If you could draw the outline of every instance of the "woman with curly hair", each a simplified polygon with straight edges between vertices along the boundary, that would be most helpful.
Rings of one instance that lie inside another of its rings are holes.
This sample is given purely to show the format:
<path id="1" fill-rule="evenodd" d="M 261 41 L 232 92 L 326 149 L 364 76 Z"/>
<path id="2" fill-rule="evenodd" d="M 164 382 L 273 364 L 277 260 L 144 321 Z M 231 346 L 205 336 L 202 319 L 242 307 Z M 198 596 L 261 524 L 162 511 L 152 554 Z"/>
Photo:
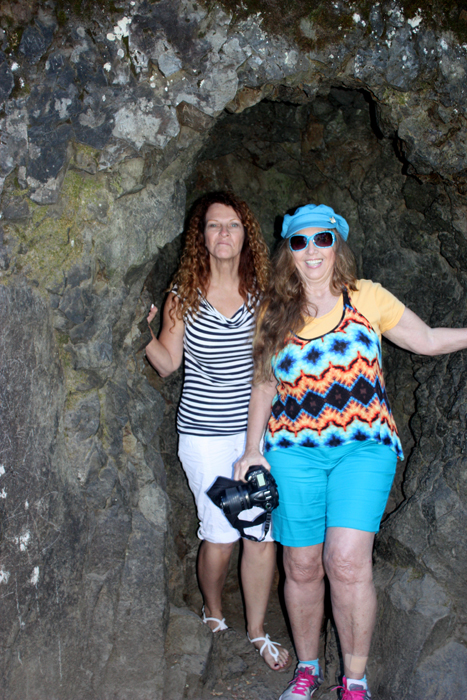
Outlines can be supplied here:
<path id="1" fill-rule="evenodd" d="M 187 229 L 186 240 L 179 268 L 174 278 L 164 307 L 162 328 L 158 340 L 154 335 L 146 348 L 147 358 L 163 378 L 178 369 L 184 357 L 184 381 L 177 419 L 179 438 L 179 456 L 195 499 L 200 523 L 198 537 L 202 540 L 198 558 L 198 579 L 204 601 L 203 620 L 215 633 L 228 628 L 222 613 L 221 596 L 234 544 L 241 536 L 205 493 L 219 475 L 232 479 L 234 464 L 244 449 L 253 368 L 252 339 L 257 305 L 267 283 L 269 270 L 268 253 L 258 223 L 246 203 L 229 192 L 206 194 L 195 206 Z M 280 670 L 289 666 L 289 653 L 264 632 L 264 620 L 275 567 L 275 545 L 269 533 L 264 542 L 243 539 L 241 575 L 246 612 L 248 638 L 255 646 L 271 669 Z M 243 519 L 253 518 L 258 514 L 252 509 L 241 514 Z M 149 325 L 158 311 L 153 305 L 147 319 Z"/>
<path id="2" fill-rule="evenodd" d="M 431 328 L 388 291 L 370 280 L 357 279 L 354 258 L 346 242 L 350 230 L 346 220 L 327 206 L 309 204 L 284 217 L 282 232 L 283 242 L 274 266 L 272 281 L 264 295 L 254 344 L 255 380 L 251 397 L 245 454 L 235 466 L 235 477 L 241 480 L 251 464 L 269 467 L 279 489 L 279 506 L 273 513 L 273 537 L 284 546 L 285 598 L 299 662 L 295 674 L 279 700 L 309 700 L 323 680 L 318 653 L 324 606 L 324 575 L 329 578 L 333 616 L 337 627 L 344 669 L 341 700 L 371 700 L 365 672 L 376 615 L 376 597 L 372 573 L 372 549 L 393 481 L 397 459 L 404 456 L 387 395 L 382 371 L 381 336 L 414 353 L 430 356 L 467 348 L 467 329 Z M 259 449 L 264 432 L 264 456 Z"/>

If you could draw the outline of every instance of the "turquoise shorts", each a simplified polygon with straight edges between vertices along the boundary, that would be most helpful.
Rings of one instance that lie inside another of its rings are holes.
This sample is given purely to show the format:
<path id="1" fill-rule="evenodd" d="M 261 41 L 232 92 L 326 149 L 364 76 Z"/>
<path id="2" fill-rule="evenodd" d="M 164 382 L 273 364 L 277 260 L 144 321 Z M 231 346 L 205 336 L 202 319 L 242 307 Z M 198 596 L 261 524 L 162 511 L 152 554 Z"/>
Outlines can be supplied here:
<path id="1" fill-rule="evenodd" d="M 265 455 L 271 467 L 271 472 L 276 480 L 279 493 L 279 507 L 273 511 L 273 538 L 286 546 L 297 547 L 308 546 L 324 542 L 327 527 L 345 527 L 370 532 L 378 532 L 396 470 L 397 456 L 391 448 L 375 441 L 357 442 L 336 447 L 314 447 L 294 446 L 270 451 Z"/>

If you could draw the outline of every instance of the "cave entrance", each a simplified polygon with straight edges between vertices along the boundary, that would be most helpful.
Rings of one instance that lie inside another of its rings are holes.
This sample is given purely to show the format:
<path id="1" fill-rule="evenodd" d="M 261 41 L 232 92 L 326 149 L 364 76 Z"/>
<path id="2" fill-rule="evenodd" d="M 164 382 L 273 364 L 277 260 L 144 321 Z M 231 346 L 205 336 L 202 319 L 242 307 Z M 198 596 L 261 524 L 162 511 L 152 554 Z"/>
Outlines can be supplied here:
<path id="1" fill-rule="evenodd" d="M 311 202 L 328 204 L 347 218 L 350 226 L 349 242 L 356 256 L 360 276 L 378 281 L 405 300 L 412 288 L 400 283 L 411 268 L 410 251 L 400 256 L 401 247 L 410 248 L 410 231 L 421 222 L 420 202 L 430 203 L 427 191 L 412 178 L 407 179 L 392 139 L 383 137 L 376 123 L 375 106 L 367 92 L 335 87 L 311 97 L 301 90 L 284 89 L 273 99 L 264 100 L 239 114 L 224 112 L 218 119 L 187 180 L 187 211 L 198 197 L 209 191 L 230 189 L 247 201 L 259 220 L 271 250 L 279 237 L 283 214 L 291 208 Z M 196 582 L 195 568 L 198 545 L 194 504 L 178 460 L 175 418 L 182 378 L 179 372 L 165 381 L 150 378 L 167 402 L 166 418 L 160 432 L 162 452 L 168 473 L 167 487 L 173 509 L 171 521 L 175 546 L 171 555 L 171 578 L 173 600 L 199 610 L 201 601 Z M 414 403 L 413 393 L 416 386 L 409 356 L 389 347 L 385 347 L 385 363 L 391 370 L 388 374 L 388 390 L 407 455 L 413 443 L 408 425 Z M 176 268 L 181 248 L 180 237 L 163 248 L 146 283 L 146 289 L 159 306 L 168 283 Z M 404 500 L 401 487 L 405 465 L 401 463 L 388 506 L 389 513 Z M 226 585 L 234 592 L 238 587 L 236 575 L 231 575 Z"/>
<path id="2" fill-rule="evenodd" d="M 259 219 L 268 244 L 273 249 L 275 237 L 280 237 L 280 218 L 288 209 L 310 202 L 326 203 L 349 216 L 356 234 L 353 241 L 356 254 L 361 250 L 361 226 L 356 231 L 358 193 L 365 175 L 380 152 L 381 133 L 375 131 L 372 113 L 374 105 L 364 92 L 337 88 L 332 89 L 311 99 L 301 90 L 279 91 L 280 99 L 263 101 L 239 114 L 226 112 L 218 119 L 199 158 L 198 164 L 187 183 L 189 205 L 202 193 L 216 189 L 231 189 L 247 201 Z"/>

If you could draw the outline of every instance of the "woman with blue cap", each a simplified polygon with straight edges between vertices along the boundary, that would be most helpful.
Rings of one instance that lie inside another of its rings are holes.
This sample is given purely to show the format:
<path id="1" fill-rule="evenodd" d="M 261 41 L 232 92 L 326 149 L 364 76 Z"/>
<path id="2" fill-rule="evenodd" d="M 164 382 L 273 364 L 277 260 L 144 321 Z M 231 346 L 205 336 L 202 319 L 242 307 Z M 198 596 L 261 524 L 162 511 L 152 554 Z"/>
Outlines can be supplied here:
<path id="1" fill-rule="evenodd" d="M 324 609 L 324 575 L 329 579 L 333 611 L 345 668 L 341 700 L 371 700 L 365 672 L 376 615 L 376 597 L 372 574 L 372 549 L 391 487 L 398 458 L 404 457 L 395 422 L 389 405 L 382 372 L 381 336 L 412 352 L 430 356 L 467 348 L 467 329 L 430 328 L 381 285 L 357 277 L 354 257 L 346 243 L 349 231 L 347 221 L 328 206 L 309 204 L 284 217 L 282 232 L 283 242 L 277 254 L 269 288 L 264 296 L 254 343 L 255 379 L 250 402 L 246 450 L 236 465 L 235 478 L 243 478 L 251 464 L 261 464 L 270 469 L 278 485 L 280 504 L 273 514 L 273 538 L 284 545 L 285 597 L 299 663 L 294 676 L 279 700 L 309 700 L 324 679 L 317 654 Z M 259 449 L 264 435 L 264 457 Z"/>

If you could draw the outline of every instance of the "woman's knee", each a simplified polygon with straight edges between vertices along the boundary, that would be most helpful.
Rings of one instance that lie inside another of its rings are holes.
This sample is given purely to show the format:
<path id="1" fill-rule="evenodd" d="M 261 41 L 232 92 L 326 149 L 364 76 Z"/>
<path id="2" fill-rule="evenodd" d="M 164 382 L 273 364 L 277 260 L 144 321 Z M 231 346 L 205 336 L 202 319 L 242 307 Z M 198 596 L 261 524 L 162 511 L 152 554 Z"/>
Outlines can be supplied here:
<path id="1" fill-rule="evenodd" d="M 202 552 L 205 556 L 222 559 L 229 558 L 231 555 L 236 543 L 235 542 L 223 543 L 219 543 L 211 542 L 207 540 L 203 540 L 201 544 L 201 548 L 200 553 Z"/>
<path id="2" fill-rule="evenodd" d="M 303 548 L 306 551 L 300 551 L 302 548 L 284 548 L 284 566 L 286 574 L 288 580 L 300 584 L 308 583 L 314 581 L 321 581 L 324 577 L 324 571 L 322 559 L 322 546 L 316 545 L 317 549 L 311 548 Z"/>
<path id="3" fill-rule="evenodd" d="M 352 551 L 335 549 L 324 554 L 324 567 L 331 584 L 336 583 L 343 583 L 349 585 L 359 583 L 367 583 L 372 582 L 373 578 L 372 569 L 372 561 L 371 556 L 365 555 Z"/>
<path id="4" fill-rule="evenodd" d="M 259 558 L 257 559 L 267 558 L 274 556 L 275 558 L 275 542 L 271 541 L 264 542 L 260 542 L 244 539 L 243 542 L 243 556 L 247 556 L 249 558 Z"/>

